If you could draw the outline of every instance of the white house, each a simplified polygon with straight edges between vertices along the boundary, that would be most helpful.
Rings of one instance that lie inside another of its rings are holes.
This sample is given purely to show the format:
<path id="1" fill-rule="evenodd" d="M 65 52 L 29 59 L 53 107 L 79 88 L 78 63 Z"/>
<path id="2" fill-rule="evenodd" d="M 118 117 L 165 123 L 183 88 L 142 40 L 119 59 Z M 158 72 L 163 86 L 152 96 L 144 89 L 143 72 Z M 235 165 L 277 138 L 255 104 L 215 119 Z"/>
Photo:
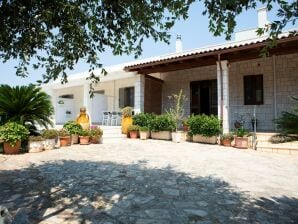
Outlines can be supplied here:
<path id="1" fill-rule="evenodd" d="M 118 111 L 124 106 L 132 106 L 136 112 L 153 112 L 158 114 L 165 111 L 169 106 L 168 96 L 183 89 L 188 99 L 184 104 L 187 115 L 204 113 L 218 115 L 223 121 L 223 126 L 225 133 L 234 128 L 234 121 L 239 120 L 245 121 L 247 128 L 251 127 L 251 119 L 255 110 L 258 121 L 258 131 L 274 131 L 275 127 L 272 120 L 278 117 L 282 111 L 291 109 L 293 103 L 288 96 L 298 95 L 298 36 L 286 32 L 279 36 L 276 47 L 270 51 L 270 56 L 265 58 L 260 56 L 260 50 L 267 44 L 267 36 L 256 37 L 256 28 L 235 33 L 235 40 L 217 45 L 204 47 L 187 51 L 182 50 L 181 38 L 177 37 L 177 49 L 175 53 L 105 68 L 109 74 L 101 78 L 101 82 L 96 86 L 95 98 L 89 99 L 88 82 L 84 79 L 89 75 L 86 73 L 70 76 L 68 84 L 64 85 L 54 82 L 43 87 L 53 98 L 53 103 L 55 107 L 55 122 L 59 124 L 74 118 L 82 105 L 86 106 L 92 118 L 92 123 L 101 123 L 102 111 Z M 263 27 L 268 23 L 266 8 L 258 10 L 259 27 Z"/>

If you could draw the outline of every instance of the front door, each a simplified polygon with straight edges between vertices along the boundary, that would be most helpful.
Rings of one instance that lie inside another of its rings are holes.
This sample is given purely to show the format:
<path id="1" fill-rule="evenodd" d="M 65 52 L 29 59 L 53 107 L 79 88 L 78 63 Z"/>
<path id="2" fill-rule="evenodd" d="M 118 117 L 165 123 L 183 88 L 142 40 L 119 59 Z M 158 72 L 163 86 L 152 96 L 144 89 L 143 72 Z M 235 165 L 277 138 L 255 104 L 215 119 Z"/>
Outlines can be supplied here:
<path id="1" fill-rule="evenodd" d="M 190 83 L 190 89 L 191 93 L 190 94 L 191 98 L 190 103 L 190 110 L 191 114 L 196 114 L 217 115 L 218 110 L 217 107 L 217 80 L 205 80 L 203 81 L 195 81 Z"/>

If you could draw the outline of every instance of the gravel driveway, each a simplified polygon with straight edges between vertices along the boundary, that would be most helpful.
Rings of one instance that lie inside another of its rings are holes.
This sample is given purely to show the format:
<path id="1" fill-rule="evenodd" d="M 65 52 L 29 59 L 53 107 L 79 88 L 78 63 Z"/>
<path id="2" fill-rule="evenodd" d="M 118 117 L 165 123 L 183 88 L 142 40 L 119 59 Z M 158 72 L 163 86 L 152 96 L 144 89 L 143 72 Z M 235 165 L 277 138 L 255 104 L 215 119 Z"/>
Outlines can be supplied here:
<path id="1" fill-rule="evenodd" d="M 119 137 L 104 139 L 103 145 L 73 146 L 40 153 L 11 156 L 0 155 L 0 203 L 8 208 L 10 212 L 18 220 L 30 223 L 135 223 L 139 224 L 182 223 L 298 223 L 298 156 L 292 156 L 260 152 L 193 143 L 174 143 L 165 141 L 151 140 L 146 141 L 126 139 Z"/>

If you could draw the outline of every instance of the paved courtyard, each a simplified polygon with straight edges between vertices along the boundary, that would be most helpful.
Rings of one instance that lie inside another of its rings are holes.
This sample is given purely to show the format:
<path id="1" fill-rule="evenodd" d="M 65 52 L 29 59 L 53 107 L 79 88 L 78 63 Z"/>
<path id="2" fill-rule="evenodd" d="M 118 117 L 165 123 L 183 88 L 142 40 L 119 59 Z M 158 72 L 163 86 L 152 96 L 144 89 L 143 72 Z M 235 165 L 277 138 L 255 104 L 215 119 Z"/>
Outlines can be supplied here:
<path id="1" fill-rule="evenodd" d="M 298 223 L 298 156 L 292 156 L 259 152 L 192 143 L 181 143 L 177 144 L 165 141 L 150 140 L 144 141 L 110 137 L 104 139 L 104 144 L 100 145 L 80 146 L 74 146 L 40 153 L 11 156 L 0 155 L 0 204 L 6 206 L 12 215 L 16 214 L 17 223 L 59 223 L 103 223 L 107 224 L 120 223 L 155 224 L 172 223 Z"/>

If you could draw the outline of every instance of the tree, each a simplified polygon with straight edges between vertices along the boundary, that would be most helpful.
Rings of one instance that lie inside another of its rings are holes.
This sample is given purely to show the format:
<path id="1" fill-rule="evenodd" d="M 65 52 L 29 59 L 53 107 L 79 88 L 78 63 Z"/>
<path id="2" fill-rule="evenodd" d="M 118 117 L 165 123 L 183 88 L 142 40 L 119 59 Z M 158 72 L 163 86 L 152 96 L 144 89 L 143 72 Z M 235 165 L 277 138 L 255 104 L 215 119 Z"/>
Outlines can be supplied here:
<path id="1" fill-rule="evenodd" d="M 10 87 L 9 85 L 0 85 L 0 114 L 2 118 L 0 123 L 5 123 L 9 121 L 16 122 L 25 126 L 30 130 L 36 129 L 36 125 L 39 125 L 43 127 L 47 128 L 48 125 L 53 126 L 52 122 L 49 117 L 54 114 L 54 110 L 49 96 L 39 88 L 34 86 L 35 85 Z"/>
<path id="2" fill-rule="evenodd" d="M 32 65 L 34 69 L 44 68 L 45 72 L 42 76 L 42 81 L 45 83 L 62 75 L 62 83 L 67 82 L 67 69 L 72 70 L 80 58 L 90 64 L 90 80 L 95 83 L 100 80 L 92 71 L 96 68 L 100 68 L 100 53 L 110 48 L 115 55 L 132 54 L 136 57 L 142 53 L 142 43 L 145 38 L 151 37 L 156 41 L 161 41 L 169 43 L 169 36 L 168 32 L 178 18 L 187 19 L 189 6 L 196 0 L 142 0 L 138 1 L 128 0 L 48 0 L 0 0 L 0 58 L 5 62 L 10 59 L 20 60 L 15 73 L 20 76 L 28 76 L 27 68 Z M 206 8 L 204 14 L 208 14 L 210 20 L 209 29 L 217 36 L 224 34 L 229 39 L 236 25 L 235 17 L 245 10 L 256 7 L 257 2 L 265 4 L 270 11 L 273 4 L 277 3 L 279 7 L 278 14 L 280 21 L 274 21 L 269 28 L 273 41 L 288 23 L 295 23 L 297 16 L 297 2 L 280 0 L 197 0 L 203 2 Z M 259 30 L 260 34 L 266 30 Z"/>

